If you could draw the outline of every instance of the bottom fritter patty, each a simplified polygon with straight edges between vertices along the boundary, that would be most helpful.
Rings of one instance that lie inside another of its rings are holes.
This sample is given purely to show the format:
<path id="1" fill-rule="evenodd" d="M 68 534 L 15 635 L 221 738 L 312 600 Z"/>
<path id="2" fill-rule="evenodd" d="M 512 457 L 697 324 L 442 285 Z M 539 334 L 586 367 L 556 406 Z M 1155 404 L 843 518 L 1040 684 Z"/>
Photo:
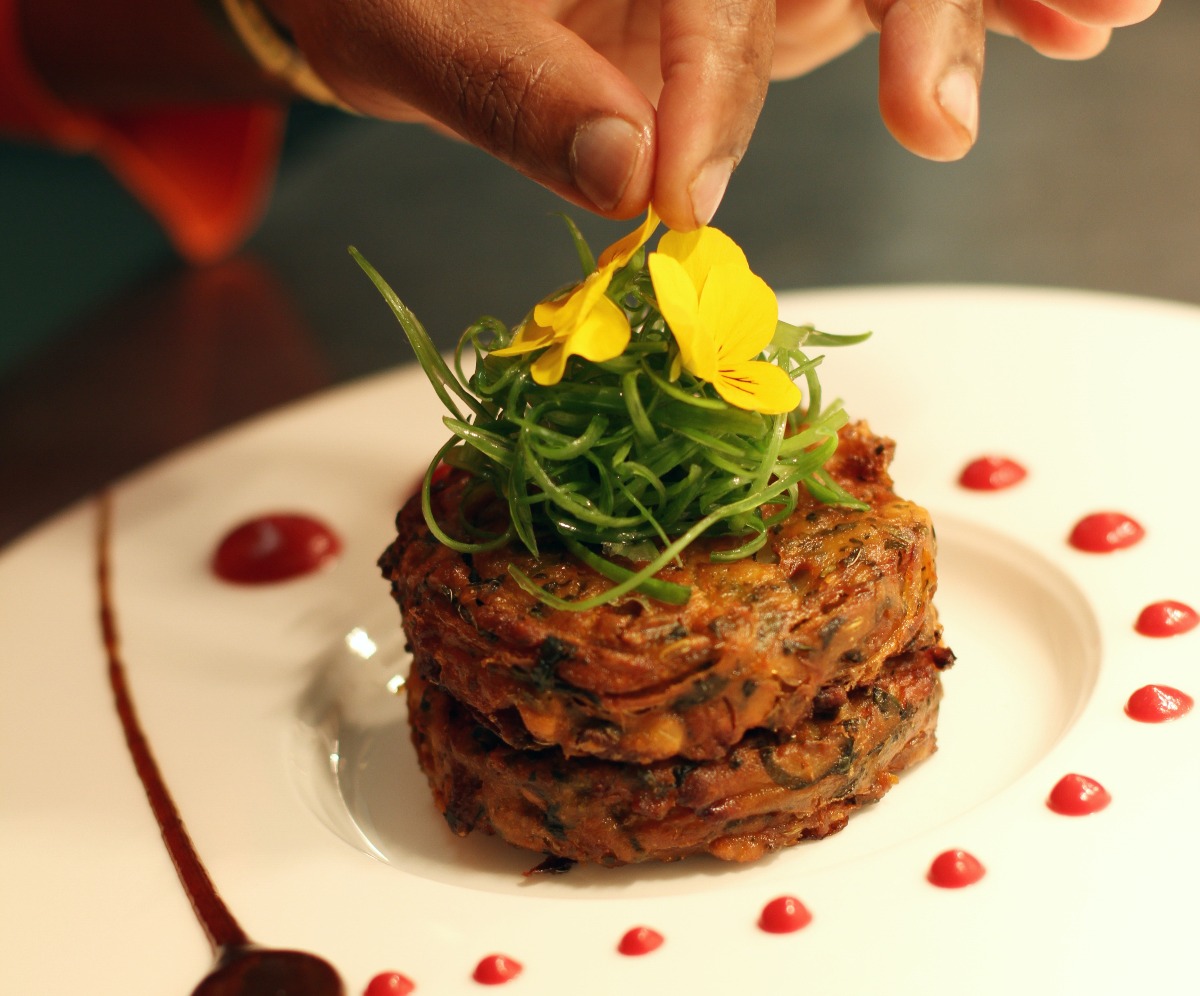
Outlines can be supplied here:
<path id="1" fill-rule="evenodd" d="M 704 851 L 726 860 L 748 861 L 801 840 L 820 838 L 843 828 L 852 810 L 882 797 L 901 770 L 933 753 L 940 688 L 939 669 L 951 659 L 943 647 L 893 657 L 872 684 L 855 689 L 836 711 L 815 715 L 788 732 L 752 731 L 721 758 L 707 761 L 671 760 L 642 764 L 565 757 L 560 749 L 520 750 L 507 745 L 470 709 L 440 687 L 413 673 L 408 686 L 410 721 L 418 758 L 450 827 L 462 837 L 473 830 L 494 833 L 516 846 L 575 860 L 610 865 L 653 860 L 673 860 Z"/>

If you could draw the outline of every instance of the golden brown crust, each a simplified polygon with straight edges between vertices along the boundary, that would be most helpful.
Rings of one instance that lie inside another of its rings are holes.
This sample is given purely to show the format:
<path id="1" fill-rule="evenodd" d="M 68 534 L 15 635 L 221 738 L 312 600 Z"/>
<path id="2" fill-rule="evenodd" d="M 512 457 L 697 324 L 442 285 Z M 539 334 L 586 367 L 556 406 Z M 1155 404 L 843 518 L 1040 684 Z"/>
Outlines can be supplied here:
<path id="1" fill-rule="evenodd" d="M 860 423 L 845 429 L 829 470 L 842 485 L 871 506 L 866 512 L 830 506 L 806 498 L 786 523 L 774 530 L 763 555 L 729 564 L 712 563 L 708 554 L 721 540 L 698 541 L 661 577 L 693 588 L 688 604 L 676 607 L 633 595 L 587 614 L 552 610 L 518 587 L 506 568 L 513 563 L 561 597 L 583 599 L 611 584 L 566 554 L 547 549 L 538 560 L 514 548 L 468 557 L 446 548 L 430 534 L 415 499 L 399 513 L 397 541 L 381 557 L 381 568 L 392 583 L 420 677 L 439 684 L 513 747 L 559 746 L 567 756 L 592 756 L 616 761 L 651 762 L 676 757 L 699 760 L 721 757 L 751 729 L 789 730 L 809 716 L 818 693 L 834 705 L 851 689 L 872 682 L 889 657 L 935 644 L 940 633 L 930 605 L 935 586 L 933 533 L 926 511 L 895 496 L 887 470 L 893 446 Z M 465 492 L 463 476 L 452 474 L 438 485 L 433 498 L 439 522 L 453 523 Z"/>
<path id="2" fill-rule="evenodd" d="M 516 750 L 496 737 L 478 714 L 418 674 L 409 681 L 408 694 L 413 740 L 437 802 L 452 829 L 461 836 L 475 830 L 497 834 L 516 846 L 576 860 L 611 865 L 652 860 L 667 861 L 706 852 L 725 860 L 750 862 L 775 849 L 840 830 L 853 810 L 880 798 L 896 780 L 897 773 L 932 753 L 944 652 L 932 649 L 901 656 L 888 664 L 872 685 L 852 691 L 846 703 L 830 716 L 805 720 L 789 733 L 754 732 L 720 759 L 698 762 L 675 759 L 644 765 L 564 756 L 560 749 Z"/>

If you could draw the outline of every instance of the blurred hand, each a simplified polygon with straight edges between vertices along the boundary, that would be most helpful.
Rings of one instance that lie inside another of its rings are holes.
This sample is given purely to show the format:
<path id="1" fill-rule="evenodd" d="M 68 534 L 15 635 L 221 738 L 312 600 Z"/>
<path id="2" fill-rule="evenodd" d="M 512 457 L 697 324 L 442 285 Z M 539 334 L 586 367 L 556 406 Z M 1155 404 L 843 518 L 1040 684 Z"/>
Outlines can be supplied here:
<path id="1" fill-rule="evenodd" d="M 475 144 L 572 202 L 610 217 L 628 218 L 653 205 L 668 226 L 685 231 L 708 222 L 719 204 L 732 170 L 744 155 L 771 79 L 799 75 L 844 52 L 873 30 L 880 33 L 879 100 L 885 124 L 905 147 L 930 159 L 951 160 L 963 156 L 975 141 L 986 29 L 1016 36 L 1047 56 L 1089 58 L 1105 48 L 1112 28 L 1142 20 L 1157 8 L 1155 0 L 759 0 L 267 0 L 274 14 L 287 26 L 320 76 L 353 108 L 385 119 L 423 121 Z"/>

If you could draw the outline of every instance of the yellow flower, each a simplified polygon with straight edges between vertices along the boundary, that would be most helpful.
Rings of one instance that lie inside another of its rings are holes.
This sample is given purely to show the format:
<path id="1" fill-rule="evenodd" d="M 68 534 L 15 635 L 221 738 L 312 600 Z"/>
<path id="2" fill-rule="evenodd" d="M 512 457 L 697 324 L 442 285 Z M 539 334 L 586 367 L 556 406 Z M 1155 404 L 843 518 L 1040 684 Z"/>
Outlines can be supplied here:
<path id="1" fill-rule="evenodd" d="M 778 318 L 777 299 L 768 285 L 750 270 L 745 254 L 728 236 L 716 229 L 705 227 L 691 233 L 666 232 L 659 243 L 658 250 L 649 256 L 648 265 L 659 308 L 679 347 L 679 362 L 694 376 L 712 383 L 720 396 L 734 406 L 767 414 L 790 412 L 801 402 L 800 390 L 780 367 L 758 358 L 774 336 Z"/>
<path id="2" fill-rule="evenodd" d="M 628 318 L 622 308 L 605 295 L 615 273 L 627 264 L 652 234 L 660 221 L 651 209 L 641 226 L 606 249 L 599 258 L 597 268 L 580 283 L 558 297 L 543 301 L 535 306 L 532 316 L 519 330 L 509 346 L 492 351 L 491 355 L 508 356 L 544 349 L 543 353 L 535 359 L 530 368 L 534 381 L 542 385 L 556 384 L 562 379 L 568 357 L 576 354 L 597 363 L 618 357 L 628 345 L 631 333 Z"/>

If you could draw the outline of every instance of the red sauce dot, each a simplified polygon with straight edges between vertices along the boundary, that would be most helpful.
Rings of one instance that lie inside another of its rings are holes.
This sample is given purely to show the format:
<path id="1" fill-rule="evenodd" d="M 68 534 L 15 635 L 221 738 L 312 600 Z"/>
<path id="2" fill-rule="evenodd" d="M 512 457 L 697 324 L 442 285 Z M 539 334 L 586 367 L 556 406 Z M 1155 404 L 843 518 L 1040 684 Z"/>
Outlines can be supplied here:
<path id="1" fill-rule="evenodd" d="M 1126 705 L 1126 712 L 1132 719 L 1146 723 L 1158 723 L 1178 718 L 1186 714 L 1193 708 L 1194 702 L 1191 696 L 1175 688 L 1151 684 L 1138 689 L 1130 697 Z"/>
<path id="2" fill-rule="evenodd" d="M 226 581 L 241 584 L 260 584 L 284 581 L 316 571 L 336 559 L 342 547 L 339 537 L 324 523 L 303 514 L 277 513 L 254 518 L 235 527 L 220 542 L 213 556 L 212 569 L 217 576 Z"/>
<path id="3" fill-rule="evenodd" d="M 398 972 L 386 972 L 379 974 L 372 978 L 365 990 L 363 996 L 408 996 L 417 989 L 414 982 Z"/>
<path id="4" fill-rule="evenodd" d="M 400 497 L 400 503 L 402 504 L 417 496 L 422 492 L 427 471 L 423 471 Z M 431 477 L 431 487 L 435 488 L 441 482 L 449 476 L 453 468 L 448 464 L 441 462 L 434 468 Z"/>
<path id="5" fill-rule="evenodd" d="M 1134 627 L 1139 634 L 1150 637 L 1168 637 L 1188 632 L 1200 624 L 1200 615 L 1191 607 L 1181 602 L 1170 600 L 1165 600 L 1147 605 L 1140 613 Z"/>
<path id="6" fill-rule="evenodd" d="M 661 947 L 664 942 L 664 936 L 649 927 L 640 926 L 631 929 L 623 935 L 618 945 L 618 951 L 622 954 L 632 956 L 647 954 Z"/>
<path id="7" fill-rule="evenodd" d="M 1009 458 L 996 456 L 985 456 L 972 461 L 965 466 L 960 475 L 959 480 L 960 485 L 971 490 L 990 491 L 1005 489 L 1014 486 L 1027 476 L 1027 471 L 1022 465 Z"/>
<path id="8" fill-rule="evenodd" d="M 1102 512 L 1088 515 L 1076 523 L 1069 537 L 1069 544 L 1083 552 L 1105 553 L 1133 546 L 1144 537 L 1145 531 L 1139 523 L 1127 515 L 1116 512 Z"/>
<path id="9" fill-rule="evenodd" d="M 1062 815 L 1073 816 L 1081 816 L 1095 813 L 1105 808 L 1111 801 L 1111 796 L 1103 786 L 1089 777 L 1078 774 L 1067 774 L 1055 785 L 1047 801 L 1049 808 Z"/>
<path id="10" fill-rule="evenodd" d="M 476 982 L 486 985 L 496 985 L 508 982 L 517 977 L 523 969 L 523 964 L 503 954 L 494 954 L 483 958 L 477 965 L 473 973 L 473 978 Z"/>
<path id="11" fill-rule="evenodd" d="M 962 849 L 953 849 L 940 853 L 931 864 L 927 877 L 933 885 L 943 888 L 961 888 L 978 882 L 985 875 L 985 868 L 977 858 Z"/>
<path id="12" fill-rule="evenodd" d="M 763 907 L 758 924 L 763 931 L 778 934 L 795 932 L 808 925 L 812 919 L 811 912 L 797 899 L 790 896 L 781 896 L 769 902 Z"/>

